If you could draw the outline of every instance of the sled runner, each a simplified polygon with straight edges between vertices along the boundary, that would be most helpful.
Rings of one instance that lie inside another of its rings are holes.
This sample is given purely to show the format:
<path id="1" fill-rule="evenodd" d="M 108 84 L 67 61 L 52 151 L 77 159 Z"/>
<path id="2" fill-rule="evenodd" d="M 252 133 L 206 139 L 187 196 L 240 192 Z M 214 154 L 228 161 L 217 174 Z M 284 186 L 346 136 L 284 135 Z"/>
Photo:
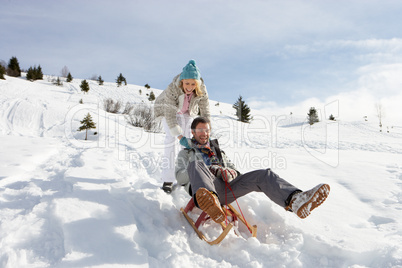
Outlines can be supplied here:
<path id="1" fill-rule="evenodd" d="M 188 214 L 190 212 L 196 207 L 194 202 L 192 198 L 191 198 L 186 207 L 180 209 L 187 221 L 188 221 L 199 237 L 201 239 L 205 241 L 211 245 L 219 244 L 226 236 L 232 228 L 233 226 L 237 226 L 238 220 L 245 224 L 251 233 L 252 237 L 256 237 L 257 230 L 257 226 L 255 225 L 252 226 L 247 223 L 242 215 L 240 215 L 234 207 L 229 204 L 226 206 L 222 206 L 222 209 L 226 212 L 229 223 L 226 225 L 224 222 L 220 223 L 223 231 L 215 240 L 209 241 L 202 232 L 198 229 L 200 225 L 202 225 L 211 218 L 203 211 L 195 222 L 192 220 Z"/>

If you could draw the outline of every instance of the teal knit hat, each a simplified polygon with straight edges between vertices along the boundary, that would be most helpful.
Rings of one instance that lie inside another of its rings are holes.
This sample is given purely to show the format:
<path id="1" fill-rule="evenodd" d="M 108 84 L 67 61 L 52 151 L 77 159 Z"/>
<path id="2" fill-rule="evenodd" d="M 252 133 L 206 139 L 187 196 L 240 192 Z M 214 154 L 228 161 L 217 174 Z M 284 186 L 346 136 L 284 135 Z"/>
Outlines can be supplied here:
<path id="1" fill-rule="evenodd" d="M 200 72 L 196 64 L 195 60 L 190 60 L 188 64 L 184 67 L 182 72 L 180 76 L 180 80 L 187 79 L 195 79 L 200 80 L 201 76 Z"/>

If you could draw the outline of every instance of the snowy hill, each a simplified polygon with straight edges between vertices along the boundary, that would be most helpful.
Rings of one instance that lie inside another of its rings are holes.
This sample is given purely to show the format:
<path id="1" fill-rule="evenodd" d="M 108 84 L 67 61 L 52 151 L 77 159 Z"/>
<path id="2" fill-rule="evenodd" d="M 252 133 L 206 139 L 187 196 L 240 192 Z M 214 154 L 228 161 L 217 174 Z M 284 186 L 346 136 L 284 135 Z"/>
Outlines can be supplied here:
<path id="1" fill-rule="evenodd" d="M 152 91 L 157 95 L 162 91 L 134 85 L 116 87 L 115 83 L 106 83 L 102 87 L 90 80 L 90 92 L 84 95 L 80 90 L 81 80 L 77 79 L 60 87 L 52 84 L 49 79 L 33 82 L 7 76 L 5 80 L 0 80 L 0 137 L 1 141 L 0 166 L 0 267 L 339 267 L 402 267 L 402 128 L 396 126 L 388 133 L 379 131 L 377 125 L 367 122 L 323 121 L 310 127 L 299 119 L 260 114 L 255 110 L 252 124 L 243 124 L 236 121 L 230 104 L 211 101 L 213 136 L 219 137 L 221 146 L 242 172 L 269 167 L 296 186 L 307 190 L 319 183 L 328 183 L 331 187 L 331 193 L 327 201 L 307 218 L 303 220 L 277 206 L 262 194 L 254 193 L 238 200 L 246 219 L 258 227 L 257 237 L 252 239 L 245 229 L 240 227 L 243 237 L 238 237 L 232 231 L 218 246 L 211 246 L 200 240 L 179 211 L 190 198 L 180 186 L 169 196 L 160 189 L 160 162 L 163 151 L 163 134 L 145 132 L 126 123 L 123 115 L 106 113 L 103 109 L 103 100 L 107 98 L 134 103 L 149 103 L 146 94 Z M 83 141 L 84 133 L 76 131 L 82 119 L 89 111 L 98 127 L 90 132 L 88 141 Z M 202 230 L 212 237 L 220 231 L 217 226 L 211 224 Z"/>

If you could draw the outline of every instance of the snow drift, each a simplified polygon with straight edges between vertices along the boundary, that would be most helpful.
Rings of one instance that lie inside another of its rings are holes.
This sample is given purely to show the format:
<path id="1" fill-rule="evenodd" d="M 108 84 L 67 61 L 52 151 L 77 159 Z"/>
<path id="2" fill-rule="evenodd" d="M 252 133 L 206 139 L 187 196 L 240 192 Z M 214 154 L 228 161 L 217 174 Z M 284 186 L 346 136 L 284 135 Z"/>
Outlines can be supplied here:
<path id="1" fill-rule="evenodd" d="M 45 80 L 33 82 L 7 76 L 5 80 L 0 80 L 0 267 L 277 267 L 402 267 L 402 131 L 401 127 L 395 126 L 388 132 L 379 132 L 378 127 L 370 122 L 323 121 L 311 126 L 304 124 L 304 115 L 287 116 L 266 114 L 253 111 L 254 120 L 250 125 L 237 122 L 230 104 L 211 101 L 213 136 L 220 139 L 221 146 L 242 172 L 270 167 L 281 176 L 302 189 L 309 189 L 319 183 L 328 183 L 331 187 L 331 194 L 325 203 L 303 220 L 275 205 L 263 194 L 253 193 L 238 200 L 246 219 L 259 227 L 257 237 L 252 239 L 245 229 L 240 229 L 242 236 L 238 237 L 232 231 L 218 246 L 211 246 L 200 240 L 179 211 L 190 198 L 180 186 L 170 196 L 161 190 L 160 167 L 163 150 L 163 133 L 149 133 L 128 124 L 122 114 L 109 114 L 102 109 L 102 101 L 107 98 L 135 104 L 149 103 L 146 95 L 153 91 L 157 96 L 160 90 L 133 85 L 117 87 L 111 82 L 99 87 L 95 81 L 89 81 L 90 89 L 89 94 L 83 94 L 79 88 L 81 80 L 77 79 L 60 87 Z M 87 142 L 83 140 L 84 133 L 78 132 L 79 122 L 89 111 L 98 127 L 91 131 Z M 211 237 L 219 233 L 219 228 L 212 223 L 202 230 Z"/>

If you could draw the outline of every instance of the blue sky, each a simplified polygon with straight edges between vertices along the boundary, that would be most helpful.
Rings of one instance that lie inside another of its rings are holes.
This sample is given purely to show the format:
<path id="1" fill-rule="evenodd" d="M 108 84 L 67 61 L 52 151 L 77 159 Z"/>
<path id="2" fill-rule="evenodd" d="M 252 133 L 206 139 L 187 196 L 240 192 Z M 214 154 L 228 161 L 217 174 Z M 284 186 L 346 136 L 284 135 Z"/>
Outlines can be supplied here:
<path id="1" fill-rule="evenodd" d="M 288 106 L 313 98 L 324 103 L 331 96 L 358 90 L 366 90 L 376 98 L 389 97 L 397 93 L 402 81 L 393 79 L 385 81 L 381 80 L 402 70 L 402 1 L 390 0 L 304 0 L 224 1 L 220 0 L 162 1 L 153 0 L 135 1 L 33 0 L 0 0 L 0 60 L 7 62 L 13 56 L 17 57 L 22 68 L 40 64 L 45 74 L 60 75 L 62 68 L 66 65 L 75 78 L 91 78 L 94 74 L 102 76 L 105 81 L 113 82 L 121 72 L 130 84 L 149 85 L 154 88 L 165 89 L 172 79 L 191 58 L 196 60 L 206 84 L 211 99 L 234 104 L 240 94 L 255 108 L 265 107 L 268 103 L 274 106 Z M 369 88 L 389 83 L 389 88 Z"/>

